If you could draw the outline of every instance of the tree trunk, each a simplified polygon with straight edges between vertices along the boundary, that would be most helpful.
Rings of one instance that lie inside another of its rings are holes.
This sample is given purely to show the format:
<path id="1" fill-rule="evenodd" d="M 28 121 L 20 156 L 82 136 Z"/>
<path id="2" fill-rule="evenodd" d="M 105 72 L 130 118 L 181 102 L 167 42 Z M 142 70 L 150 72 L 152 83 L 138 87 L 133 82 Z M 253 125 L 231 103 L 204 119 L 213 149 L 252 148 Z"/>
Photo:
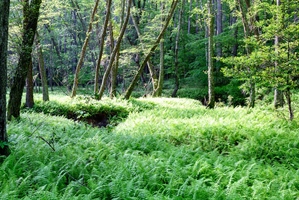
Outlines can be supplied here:
<path id="1" fill-rule="evenodd" d="M 164 81 L 164 41 L 161 41 L 160 44 L 160 66 L 159 75 L 158 84 L 156 89 L 153 94 L 154 97 L 160 97 L 162 94 L 163 85 Z"/>
<path id="2" fill-rule="evenodd" d="M 23 0 L 23 27 L 22 42 L 20 54 L 18 64 L 15 75 L 14 75 L 9 98 L 8 109 L 8 113 L 7 117 L 9 121 L 13 117 L 18 118 L 20 115 L 20 110 L 21 102 L 23 91 L 25 85 L 25 81 L 32 58 L 31 54 L 36 30 L 37 30 L 37 23 L 39 15 L 39 11 L 41 3 L 41 0 L 33 0 L 31 1 L 27 0 Z"/>
<path id="3" fill-rule="evenodd" d="M 188 30 L 187 31 L 189 35 L 191 32 L 191 19 L 192 5 L 192 0 L 190 0 L 189 9 L 188 25 Z"/>
<path id="4" fill-rule="evenodd" d="M 175 73 L 174 71 L 175 86 L 171 96 L 174 97 L 178 96 L 177 95 L 177 92 L 179 88 L 180 83 L 179 80 L 179 64 L 178 60 L 179 54 L 179 45 L 181 29 L 182 22 L 183 12 L 185 1 L 186 0 L 182 0 L 182 2 L 179 14 L 178 24 L 177 29 L 177 33 L 175 43 L 175 50 L 174 54 L 175 58 L 174 69 Z"/>
<path id="5" fill-rule="evenodd" d="M 80 56 L 78 63 L 76 67 L 76 70 L 73 85 L 72 92 L 71 96 L 72 98 L 76 96 L 76 91 L 77 91 L 79 76 L 80 70 L 83 64 L 85 55 L 89 40 L 91 32 L 92 32 L 92 26 L 97 9 L 99 1 L 100 0 L 96 0 L 91 16 L 88 29 L 86 33 L 86 37 L 83 44 Z"/>
<path id="6" fill-rule="evenodd" d="M 0 71 L 1 69 L 0 78 L 0 155 L 6 155 L 6 157 L 9 153 L 9 148 L 7 144 L 8 141 L 6 125 L 6 104 L 7 82 L 7 52 L 8 34 L 9 12 L 9 10 L 10 0 L 1 0 L 0 3 Z"/>
<path id="7" fill-rule="evenodd" d="M 38 33 L 36 33 L 36 42 L 37 50 L 38 60 L 39 70 L 41 78 L 42 88 L 43 97 L 43 101 L 49 101 L 49 98 L 48 85 L 46 72 L 44 59 L 43 54 L 42 46 L 41 46 Z"/>
<path id="8" fill-rule="evenodd" d="M 294 115 L 291 103 L 291 95 L 290 88 L 287 88 L 285 92 L 285 94 L 288 106 L 289 114 L 289 119 L 292 121 L 294 119 Z"/>
<path id="9" fill-rule="evenodd" d="M 135 85 L 136 85 L 141 74 L 148 61 L 149 60 L 152 53 L 153 52 L 154 52 L 156 48 L 159 44 L 161 39 L 162 39 L 167 28 L 175 10 L 178 0 L 174 0 L 172 3 L 171 8 L 168 15 L 164 25 L 161 31 L 154 44 L 151 48 L 149 52 L 144 59 L 141 65 L 128 88 L 125 93 L 124 97 L 125 99 L 129 99 L 134 89 Z"/>
<path id="10" fill-rule="evenodd" d="M 96 96 L 98 92 L 99 88 L 99 76 L 100 66 L 104 49 L 105 38 L 108 25 L 108 24 L 110 17 L 111 0 L 107 0 L 107 6 L 105 20 L 102 30 L 100 38 L 100 50 L 95 71 L 94 95 Z"/>
<path id="11" fill-rule="evenodd" d="M 247 38 L 253 35 L 255 35 L 257 38 L 259 35 L 254 23 L 255 23 L 254 17 L 251 17 L 250 20 L 248 20 L 247 15 L 248 10 L 249 10 L 251 5 L 249 0 L 245 0 L 246 7 L 245 9 L 245 5 L 242 4 L 241 0 L 237 0 L 238 7 L 241 14 L 242 21 L 243 25 L 244 33 L 244 37 Z M 248 78 L 250 78 L 250 92 L 249 107 L 251 107 L 253 108 L 255 104 L 255 82 L 252 78 L 252 76 Z M 252 52 L 252 47 L 248 45 L 245 45 L 245 48 L 247 52 L 247 55 L 250 55 Z M 248 69 L 248 71 L 253 71 L 250 69 Z"/>
<path id="12" fill-rule="evenodd" d="M 154 91 L 156 91 L 158 84 L 158 82 L 157 75 L 151 62 L 150 61 L 149 59 L 147 62 L 147 64 L 150 74 L 152 82 L 153 90 L 153 94 L 154 96 Z M 139 40 L 143 51 L 145 51 L 144 44 L 142 40 L 141 34 L 139 28 L 139 27 L 136 20 L 135 19 L 133 15 L 131 15 L 131 18 L 133 23 Z"/>
<path id="13" fill-rule="evenodd" d="M 27 75 L 26 84 L 26 104 L 25 102 L 26 107 L 31 108 L 33 108 L 34 104 L 33 91 L 34 87 L 33 82 L 33 65 L 32 60 L 29 66 Z"/>
<path id="14" fill-rule="evenodd" d="M 216 35 L 218 36 L 223 32 L 222 17 L 222 2 L 221 0 L 217 0 L 217 7 L 216 24 Z M 217 42 L 216 45 L 216 55 L 218 59 L 222 57 L 222 46 L 220 42 Z M 216 71 L 219 72 L 221 67 L 221 62 L 217 59 L 216 62 Z"/>
<path id="15" fill-rule="evenodd" d="M 117 81 L 117 77 L 119 61 L 120 52 L 118 49 L 114 63 L 114 64 L 111 70 L 111 83 L 110 94 L 110 98 L 112 98 L 116 97 L 116 91 Z M 110 26 L 109 24 L 110 30 L 110 37 L 111 49 L 111 53 L 112 53 L 114 48 L 114 44 L 113 27 L 111 19 L 110 21 Z"/>
<path id="16" fill-rule="evenodd" d="M 213 11 L 212 0 L 208 0 L 208 19 L 207 23 L 208 31 L 208 103 L 207 107 L 212 108 L 216 107 L 215 106 L 215 101 L 214 82 L 214 65 L 213 61 L 214 53 L 213 54 L 214 49 L 213 47 L 214 43 L 213 39 L 214 35 L 214 16 Z"/>
<path id="17" fill-rule="evenodd" d="M 255 104 L 255 98 L 256 94 L 255 87 L 255 81 L 251 80 L 250 83 L 250 90 L 249 105 L 247 105 L 251 108 L 254 108 Z"/>
<path id="18" fill-rule="evenodd" d="M 284 105 L 284 101 L 283 92 L 281 91 L 277 88 L 275 88 L 274 95 L 274 105 L 275 109 L 280 108 L 278 107 L 283 107 Z M 278 53 L 279 49 L 279 36 L 277 35 L 276 34 L 274 43 L 275 47 L 275 53 L 278 58 L 279 51 Z M 274 66 L 275 64 L 275 73 L 277 73 L 278 63 L 278 61 L 275 61 Z M 277 8 L 278 9 L 280 5 L 280 0 L 276 0 L 276 4 Z M 278 16 L 277 17 L 277 23 L 278 21 Z M 276 14 L 278 15 L 280 14 Z"/>
<path id="19" fill-rule="evenodd" d="M 121 42 L 123 37 L 129 20 L 130 14 L 131 4 L 132 0 L 128 0 L 127 7 L 127 11 L 125 20 L 120 32 L 120 34 L 118 38 L 117 42 L 114 48 L 109 61 L 109 64 L 105 72 L 103 77 L 101 86 L 98 94 L 97 97 L 100 100 L 102 97 L 104 93 L 105 88 L 107 80 L 114 62 L 115 60 L 116 55 L 119 50 Z"/>

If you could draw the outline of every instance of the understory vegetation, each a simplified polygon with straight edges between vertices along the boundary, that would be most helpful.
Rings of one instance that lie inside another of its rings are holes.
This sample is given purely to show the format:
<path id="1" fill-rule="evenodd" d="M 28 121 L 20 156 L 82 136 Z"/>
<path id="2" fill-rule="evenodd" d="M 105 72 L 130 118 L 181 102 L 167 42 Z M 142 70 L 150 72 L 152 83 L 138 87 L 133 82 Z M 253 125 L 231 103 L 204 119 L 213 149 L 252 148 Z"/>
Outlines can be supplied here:
<path id="1" fill-rule="evenodd" d="M 296 199 L 299 195 L 299 143 L 298 120 L 288 121 L 286 108 L 275 110 L 271 106 L 251 109 L 239 107 L 230 107 L 219 104 L 215 110 L 206 109 L 199 101 L 187 99 L 161 98 L 145 98 L 125 100 L 114 100 L 106 99 L 98 101 L 80 95 L 74 100 L 59 97 L 49 102 L 36 101 L 35 106 L 32 110 L 23 109 L 21 118 L 12 120 L 8 125 L 9 143 L 12 153 L 0 163 L 0 199 L 36 199 L 40 200 L 63 199 L 223 199 Z M 91 118 L 101 120 L 98 113 L 105 113 L 107 123 L 105 127 L 86 124 L 86 119 Z"/>

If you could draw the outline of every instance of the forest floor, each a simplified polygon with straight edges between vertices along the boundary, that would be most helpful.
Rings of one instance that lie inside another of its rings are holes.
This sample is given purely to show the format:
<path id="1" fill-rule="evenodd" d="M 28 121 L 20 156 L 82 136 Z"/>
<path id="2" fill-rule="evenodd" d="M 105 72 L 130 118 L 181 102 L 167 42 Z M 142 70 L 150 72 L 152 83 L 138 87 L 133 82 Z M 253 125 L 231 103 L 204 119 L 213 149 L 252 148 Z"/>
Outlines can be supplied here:
<path id="1" fill-rule="evenodd" d="M 9 122 L 8 130 L 11 153 L 0 165 L 0 199 L 34 199 L 43 200 L 60 199 L 179 199 L 259 199 L 297 199 L 299 195 L 299 123 L 298 116 L 292 121 L 288 120 L 286 109 L 274 110 L 269 106 L 252 109 L 237 107 L 218 106 L 215 110 L 206 109 L 199 101 L 189 99 L 157 98 L 122 100 L 113 100 L 105 99 L 99 102 L 83 96 L 73 100 L 58 95 L 55 100 L 47 103 L 37 102 L 33 111 L 24 109 L 20 119 Z M 104 125 L 88 125 L 86 119 L 105 121 Z M 100 117 L 93 117 L 100 113 Z"/>

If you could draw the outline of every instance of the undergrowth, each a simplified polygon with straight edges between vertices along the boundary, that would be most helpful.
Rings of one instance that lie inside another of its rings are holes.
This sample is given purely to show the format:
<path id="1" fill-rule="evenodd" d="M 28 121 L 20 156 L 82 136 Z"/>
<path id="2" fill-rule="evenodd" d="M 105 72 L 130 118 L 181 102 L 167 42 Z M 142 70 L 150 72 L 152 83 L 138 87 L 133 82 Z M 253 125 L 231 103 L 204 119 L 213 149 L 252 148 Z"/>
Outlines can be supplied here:
<path id="1" fill-rule="evenodd" d="M 148 99 L 133 99 L 129 101 L 122 101 L 118 100 L 101 102 L 102 108 L 92 100 L 82 98 L 73 103 L 71 101 L 42 104 L 43 113 L 24 112 L 19 120 L 15 120 L 9 123 L 8 130 L 12 153 L 0 166 L 0 199 L 155 199 L 259 199 L 296 199 L 299 195 L 299 162 L 298 121 L 288 121 L 280 117 L 277 112 L 270 109 L 256 109 L 221 107 L 211 110 L 205 108 L 198 101 L 183 99 L 170 99 L 166 98 Z M 67 110 L 88 112 L 117 109 L 125 113 L 120 123 L 110 128 L 95 128 L 82 122 L 70 120 L 63 117 L 49 116 L 50 112 L 55 112 L 56 107 L 63 107 Z"/>

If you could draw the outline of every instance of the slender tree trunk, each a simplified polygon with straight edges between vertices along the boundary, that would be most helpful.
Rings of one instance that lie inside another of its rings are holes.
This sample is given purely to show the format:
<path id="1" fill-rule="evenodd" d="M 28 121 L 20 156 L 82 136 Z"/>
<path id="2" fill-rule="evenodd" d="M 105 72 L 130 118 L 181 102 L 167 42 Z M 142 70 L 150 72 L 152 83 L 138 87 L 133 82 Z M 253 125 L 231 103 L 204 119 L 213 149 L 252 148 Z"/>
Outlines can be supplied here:
<path id="1" fill-rule="evenodd" d="M 217 0 L 217 7 L 216 24 L 216 35 L 218 36 L 223 32 L 222 17 L 222 0 Z M 222 46 L 220 42 L 217 42 L 216 45 L 216 54 L 217 58 L 219 58 L 222 57 Z M 216 61 L 216 71 L 219 72 L 221 67 L 221 62 L 217 59 Z"/>
<path id="2" fill-rule="evenodd" d="M 238 50 L 238 27 L 239 26 L 235 27 L 234 34 L 234 43 L 232 49 L 232 56 L 237 56 Z M 231 24 L 232 25 L 236 23 L 237 19 L 236 17 L 232 17 Z"/>
<path id="3" fill-rule="evenodd" d="M 148 68 L 150 73 L 153 87 L 153 94 L 154 96 L 154 92 L 157 88 L 158 84 L 158 80 L 157 75 L 152 64 L 149 59 L 149 61 L 147 63 Z M 141 44 L 142 50 L 145 51 L 144 44 L 142 40 L 141 34 L 139 28 L 139 27 L 136 20 L 135 19 L 133 15 L 131 15 L 131 18 L 133 23 L 139 40 Z"/>
<path id="4" fill-rule="evenodd" d="M 87 30 L 85 22 L 82 15 L 80 13 L 76 12 L 76 14 L 78 17 L 82 25 L 82 28 L 85 33 L 87 32 Z M 77 1 L 75 0 L 71 0 L 70 3 L 71 3 L 73 8 L 77 10 L 80 10 L 80 8 Z"/>
<path id="5" fill-rule="evenodd" d="M 286 100 L 288 105 L 289 115 L 289 119 L 292 121 L 294 119 L 294 115 L 291 103 L 291 93 L 290 88 L 287 88 L 285 92 Z"/>
<path id="6" fill-rule="evenodd" d="M 175 50 L 174 54 L 175 54 L 174 72 L 175 86 L 171 96 L 174 97 L 178 96 L 177 95 L 177 92 L 179 88 L 180 83 L 179 80 L 179 63 L 178 59 L 179 55 L 179 45 L 181 29 L 183 13 L 184 8 L 185 4 L 185 0 L 182 0 L 181 8 L 180 9 L 178 22 L 177 33 L 175 43 Z"/>
<path id="7" fill-rule="evenodd" d="M 96 0 L 91 16 L 88 29 L 86 33 L 86 37 L 83 45 L 82 48 L 80 56 L 76 69 L 73 85 L 72 92 L 71 96 L 72 98 L 76 96 L 76 95 L 78 84 L 80 70 L 83 64 L 85 55 L 89 40 L 91 32 L 92 32 L 92 26 L 97 9 L 99 1 L 100 0 Z"/>
<path id="8" fill-rule="evenodd" d="M 141 74 L 143 70 L 146 65 L 148 60 L 149 60 L 152 53 L 153 52 L 154 52 L 156 48 L 159 44 L 161 39 L 162 39 L 167 28 L 172 17 L 178 2 L 178 0 L 174 0 L 172 3 L 171 8 L 168 15 L 164 25 L 161 31 L 154 44 L 151 48 L 149 52 L 144 59 L 141 65 L 128 88 L 125 93 L 124 97 L 125 99 L 129 99 L 134 89 L 135 85 L 136 85 Z"/>
<path id="9" fill-rule="evenodd" d="M 111 0 L 107 0 L 106 16 L 105 17 L 104 26 L 101 28 L 103 29 L 101 33 L 100 40 L 100 50 L 95 71 L 94 95 L 97 96 L 99 88 L 99 76 L 100 66 L 104 49 L 105 38 L 107 30 L 108 24 L 110 18 Z"/>
<path id="10" fill-rule="evenodd" d="M 41 78 L 42 88 L 43 97 L 43 101 L 49 101 L 49 98 L 48 85 L 46 72 L 44 59 L 43 54 L 42 46 L 41 46 L 38 33 L 36 33 L 36 42 L 37 50 L 38 60 L 39 70 Z"/>
<path id="11" fill-rule="evenodd" d="M 8 113 L 7 117 L 9 121 L 13 117 L 18 118 L 20 115 L 20 110 L 21 102 L 23 91 L 25 85 L 25 81 L 32 58 L 31 54 L 36 30 L 37 30 L 37 23 L 39 15 L 39 11 L 41 3 L 41 0 L 33 0 L 31 1 L 27 0 L 23 0 L 23 30 L 21 50 L 17 67 L 16 72 L 13 78 L 13 82 L 11 88 L 8 106 Z"/>
<path id="12" fill-rule="evenodd" d="M 214 52 L 213 54 L 214 49 L 213 47 L 214 43 L 213 39 L 214 35 L 214 16 L 213 11 L 212 0 L 208 0 L 208 19 L 207 23 L 208 31 L 208 106 L 206 107 L 213 108 L 215 107 L 215 101 L 214 82 L 214 60 L 213 62 Z"/>
<path id="13" fill-rule="evenodd" d="M 101 86 L 98 94 L 97 97 L 100 100 L 102 97 L 103 96 L 106 85 L 107 80 L 114 62 L 115 60 L 116 55 L 119 50 L 121 43 L 123 37 L 129 20 L 130 14 L 130 12 L 132 0 L 128 0 L 127 7 L 127 11 L 125 20 L 120 32 L 120 34 L 118 38 L 117 42 L 114 48 L 109 61 L 109 64 L 104 74 Z"/>
<path id="14" fill-rule="evenodd" d="M 253 35 L 257 36 L 256 37 L 260 36 L 258 34 L 257 28 L 256 28 L 254 23 L 255 23 L 254 19 L 252 16 L 249 21 L 247 17 L 248 8 L 249 9 L 251 5 L 249 0 L 245 0 L 245 5 L 242 4 L 241 0 L 237 0 L 237 4 L 241 15 L 243 26 L 245 39 Z M 255 81 L 254 81 L 252 76 L 251 75 L 249 85 L 250 83 L 250 92 L 249 107 L 251 107 L 253 108 L 255 104 Z M 252 52 L 252 47 L 249 46 L 251 45 L 246 45 L 245 47 L 248 57 Z M 248 69 L 249 72 L 253 71 L 250 69 Z M 245 7 L 246 5 L 246 9 Z"/>
<path id="15" fill-rule="evenodd" d="M 160 42 L 160 64 L 159 75 L 157 87 L 156 89 L 153 93 L 153 97 L 160 97 L 162 95 L 162 91 L 164 82 L 164 42 L 162 39 Z M 163 13 L 165 9 L 165 5 L 164 2 L 161 2 L 161 12 Z M 163 23 L 165 20 L 165 18 L 162 14 L 161 23 L 161 28 L 163 28 Z"/>
<path id="16" fill-rule="evenodd" d="M 190 0 L 189 9 L 188 25 L 188 30 L 187 31 L 189 35 L 191 32 L 191 18 L 192 4 L 192 0 Z"/>
<path id="17" fill-rule="evenodd" d="M 110 94 L 110 98 L 112 98 L 116 97 L 116 91 L 117 77 L 119 61 L 120 51 L 118 50 L 117 54 L 116 52 L 116 57 L 114 63 L 114 64 L 111 70 L 111 83 Z M 114 48 L 114 44 L 113 27 L 111 19 L 110 21 L 110 26 L 109 24 L 110 30 L 110 37 L 111 49 L 111 53 L 112 53 Z"/>
<path id="18" fill-rule="evenodd" d="M 1 0 L 0 3 L 0 71 L 1 69 L 0 78 L 0 145 L 1 143 L 0 150 L 0 155 L 6 155 L 6 157 L 9 153 L 9 148 L 7 144 L 8 141 L 6 125 L 6 104 L 7 82 L 7 52 L 8 34 L 9 12 L 10 0 Z"/>
<path id="19" fill-rule="evenodd" d="M 158 84 L 156 89 L 153 94 L 154 97 L 160 97 L 162 94 L 163 85 L 164 81 L 164 41 L 161 41 L 160 44 L 160 66 L 159 75 Z"/>
<path id="20" fill-rule="evenodd" d="M 283 107 L 284 105 L 284 101 L 283 92 L 281 91 L 277 88 L 275 88 L 274 95 L 274 105 L 275 109 L 280 108 L 278 107 Z M 275 53 L 278 58 L 279 51 L 278 53 L 279 49 L 279 36 L 277 35 L 276 34 L 274 43 L 275 47 Z M 276 70 L 277 72 L 278 65 L 278 61 L 275 61 L 274 66 L 275 64 L 275 73 L 277 73 Z M 277 11 L 280 5 L 280 0 L 276 0 L 276 1 Z M 278 23 L 278 17 L 279 19 L 278 15 L 279 15 L 277 12 L 277 19 L 276 19 Z"/>
<path id="21" fill-rule="evenodd" d="M 26 104 L 25 102 L 26 107 L 31 108 L 33 108 L 34 104 L 33 91 L 34 87 L 33 82 L 33 65 L 32 60 L 29 66 L 27 75 L 26 84 Z"/>

